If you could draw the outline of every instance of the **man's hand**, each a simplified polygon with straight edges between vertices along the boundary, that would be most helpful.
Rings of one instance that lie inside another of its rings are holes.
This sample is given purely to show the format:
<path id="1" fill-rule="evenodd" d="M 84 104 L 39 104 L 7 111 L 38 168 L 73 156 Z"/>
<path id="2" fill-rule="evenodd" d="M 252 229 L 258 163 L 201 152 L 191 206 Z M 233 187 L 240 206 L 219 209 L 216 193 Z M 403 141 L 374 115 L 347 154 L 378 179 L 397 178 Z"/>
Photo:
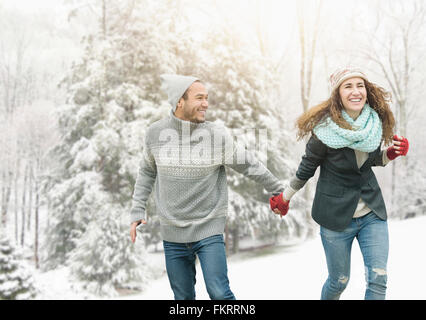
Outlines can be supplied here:
<path id="1" fill-rule="evenodd" d="M 136 229 L 138 225 L 142 224 L 146 224 L 147 223 L 143 218 L 142 220 L 136 221 L 131 224 L 130 234 L 132 243 L 135 243 L 136 237 Z"/>
<path id="2" fill-rule="evenodd" d="M 280 217 L 286 215 L 289 209 L 289 200 L 285 200 L 283 197 L 283 193 L 280 193 L 282 194 L 270 198 L 270 206 L 272 211 L 277 214 L 280 214 Z"/>

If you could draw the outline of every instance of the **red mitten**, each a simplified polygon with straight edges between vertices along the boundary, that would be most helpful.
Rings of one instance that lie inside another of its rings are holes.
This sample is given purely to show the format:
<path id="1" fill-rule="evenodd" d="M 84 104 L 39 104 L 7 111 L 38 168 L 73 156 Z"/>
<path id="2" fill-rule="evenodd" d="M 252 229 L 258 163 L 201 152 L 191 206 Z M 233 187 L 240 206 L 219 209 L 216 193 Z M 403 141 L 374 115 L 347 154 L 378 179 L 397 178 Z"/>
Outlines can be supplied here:
<path id="1" fill-rule="evenodd" d="M 393 160 L 397 157 L 402 155 L 404 156 L 408 153 L 409 147 L 409 143 L 407 139 L 403 137 L 399 137 L 395 134 L 392 140 L 397 141 L 401 143 L 399 145 L 395 145 L 395 143 L 387 149 L 386 153 L 389 160 Z M 399 149 L 394 148 L 399 146 Z M 400 153 L 395 153 L 398 151 Z"/>
<path id="2" fill-rule="evenodd" d="M 272 212 L 276 207 L 277 209 L 277 205 L 275 200 L 275 196 L 273 197 L 272 197 L 269 199 L 270 205 Z"/>
<path id="3" fill-rule="evenodd" d="M 280 193 L 282 194 L 270 198 L 270 202 L 271 210 L 278 209 L 280 212 L 280 216 L 283 216 L 287 214 L 289 209 L 289 202 L 291 201 L 284 201 L 283 198 L 283 193 Z"/>

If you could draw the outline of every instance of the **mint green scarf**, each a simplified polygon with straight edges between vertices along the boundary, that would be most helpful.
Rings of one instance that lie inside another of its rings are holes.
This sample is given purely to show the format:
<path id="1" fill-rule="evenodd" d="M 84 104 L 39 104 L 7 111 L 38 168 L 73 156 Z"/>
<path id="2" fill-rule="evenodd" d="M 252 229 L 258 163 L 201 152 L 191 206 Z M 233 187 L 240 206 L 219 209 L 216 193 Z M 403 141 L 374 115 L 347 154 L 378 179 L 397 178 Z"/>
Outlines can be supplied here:
<path id="1" fill-rule="evenodd" d="M 344 129 L 340 127 L 328 117 L 321 123 L 316 126 L 313 130 L 314 134 L 325 144 L 331 148 L 337 149 L 346 147 L 365 152 L 371 152 L 377 149 L 381 142 L 382 138 L 382 123 L 376 111 L 367 104 L 366 103 L 361 113 L 355 121 L 342 109 L 342 116 L 355 130 Z"/>

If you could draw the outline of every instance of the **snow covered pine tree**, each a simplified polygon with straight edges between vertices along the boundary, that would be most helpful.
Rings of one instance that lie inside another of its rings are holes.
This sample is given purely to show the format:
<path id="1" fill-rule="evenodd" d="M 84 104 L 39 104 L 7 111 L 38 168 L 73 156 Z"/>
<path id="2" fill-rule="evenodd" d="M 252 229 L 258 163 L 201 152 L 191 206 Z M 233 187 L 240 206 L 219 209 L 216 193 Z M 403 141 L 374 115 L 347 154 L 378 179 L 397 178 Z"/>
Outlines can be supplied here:
<path id="1" fill-rule="evenodd" d="M 31 274 L 22 263 L 20 256 L 10 242 L 7 237 L 4 236 L 0 238 L 0 300 L 27 300 L 35 297 L 36 292 Z"/>

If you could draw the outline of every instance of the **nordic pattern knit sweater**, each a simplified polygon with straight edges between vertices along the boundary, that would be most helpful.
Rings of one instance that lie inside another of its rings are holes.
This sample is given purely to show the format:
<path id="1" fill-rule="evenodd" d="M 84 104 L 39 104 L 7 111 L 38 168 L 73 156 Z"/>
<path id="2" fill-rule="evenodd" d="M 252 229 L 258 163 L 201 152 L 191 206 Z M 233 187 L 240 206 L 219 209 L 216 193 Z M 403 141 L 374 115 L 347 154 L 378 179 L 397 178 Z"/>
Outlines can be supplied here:
<path id="1" fill-rule="evenodd" d="M 180 243 L 195 242 L 210 236 L 223 233 L 226 221 L 228 202 L 227 180 L 225 166 L 229 167 L 263 185 L 265 189 L 275 195 L 280 193 L 285 189 L 280 181 L 259 161 L 250 153 L 244 151 L 245 159 L 241 157 L 242 149 L 234 144 L 232 137 L 225 127 L 211 122 L 196 123 L 180 120 L 171 112 L 169 117 L 160 120 L 152 124 L 147 130 L 142 157 L 134 190 L 131 214 L 131 223 L 145 218 L 146 203 L 153 187 L 157 213 L 160 219 L 160 230 L 163 240 Z"/>

